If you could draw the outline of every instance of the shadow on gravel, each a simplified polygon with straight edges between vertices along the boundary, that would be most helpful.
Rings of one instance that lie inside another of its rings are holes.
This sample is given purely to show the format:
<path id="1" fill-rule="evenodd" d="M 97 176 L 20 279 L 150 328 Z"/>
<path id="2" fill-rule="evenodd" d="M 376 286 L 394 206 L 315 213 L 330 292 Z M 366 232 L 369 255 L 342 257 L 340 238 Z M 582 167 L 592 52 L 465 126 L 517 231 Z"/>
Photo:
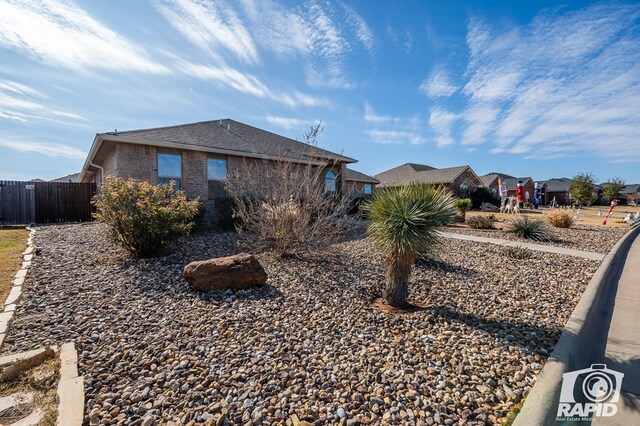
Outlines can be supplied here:
<path id="1" fill-rule="evenodd" d="M 463 266 L 455 265 L 448 263 L 438 259 L 428 258 L 430 259 L 425 259 L 419 260 L 415 263 L 415 267 L 419 269 L 427 269 L 436 271 L 440 271 L 453 273 L 459 275 L 467 276 L 472 276 L 478 274 L 478 272 L 472 269 L 467 268 Z"/>
<path id="2" fill-rule="evenodd" d="M 504 344 L 513 345 L 517 346 L 523 349 L 528 353 L 535 353 L 546 359 L 552 351 L 553 347 L 559 338 L 560 332 L 555 332 L 552 330 L 524 323 L 515 323 L 510 321 L 483 317 L 458 311 L 452 308 L 444 306 L 429 306 L 423 310 L 445 319 L 465 324 L 476 329 L 484 331 L 496 337 L 501 338 Z M 540 347 L 548 352 L 539 352 Z M 549 347 L 550 342 L 554 343 Z"/>
<path id="3" fill-rule="evenodd" d="M 227 299 L 232 298 L 235 300 L 266 300 L 280 298 L 284 297 L 283 293 L 276 287 L 268 283 L 259 287 L 244 289 L 234 289 L 212 290 L 205 292 L 200 292 L 193 290 L 199 299 L 204 301 L 221 303 L 226 301 Z"/>

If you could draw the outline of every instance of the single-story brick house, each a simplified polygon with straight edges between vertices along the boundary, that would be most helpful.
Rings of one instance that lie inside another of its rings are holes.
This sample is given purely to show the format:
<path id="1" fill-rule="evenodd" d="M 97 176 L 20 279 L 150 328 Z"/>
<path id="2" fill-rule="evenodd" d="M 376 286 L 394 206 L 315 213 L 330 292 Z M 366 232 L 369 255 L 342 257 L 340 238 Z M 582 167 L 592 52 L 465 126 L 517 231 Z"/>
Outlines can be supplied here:
<path id="1" fill-rule="evenodd" d="M 77 181 L 102 183 L 105 176 L 116 176 L 160 183 L 173 181 L 191 197 L 199 197 L 204 200 L 211 200 L 225 193 L 224 182 L 231 173 L 248 164 L 258 167 L 268 167 L 275 161 L 286 161 L 302 164 L 312 164 L 326 168 L 323 172 L 325 189 L 330 192 L 342 190 L 346 184 L 346 164 L 353 163 L 357 160 L 239 122 L 229 119 L 223 119 L 171 126 L 127 131 L 117 131 L 97 134 Z"/>
<path id="2" fill-rule="evenodd" d="M 501 173 L 494 172 L 479 176 L 479 177 L 483 183 L 483 186 L 497 196 L 499 196 L 498 180 L 501 179 L 504 181 L 506 179 L 513 179 L 515 177 Z"/>
<path id="3" fill-rule="evenodd" d="M 509 178 L 503 179 L 503 183 L 506 187 L 508 196 L 517 196 L 516 191 L 517 183 L 521 181 L 524 187 L 525 199 L 529 201 L 529 202 L 533 202 L 534 196 L 535 183 L 531 177 L 513 177 Z"/>
<path id="4" fill-rule="evenodd" d="M 555 198 L 555 202 L 560 205 L 566 205 L 571 204 L 571 196 L 570 189 L 572 181 L 570 178 L 553 178 L 545 181 L 546 187 L 546 199 L 545 204 L 550 204 Z"/>
<path id="5" fill-rule="evenodd" d="M 621 196 L 625 198 L 627 202 L 627 204 L 637 206 L 640 204 L 640 184 L 630 184 L 625 186 L 621 192 Z"/>
<path id="6" fill-rule="evenodd" d="M 379 180 L 360 172 L 349 168 L 345 168 L 345 176 L 347 191 L 353 198 L 361 197 L 372 194 L 375 188 L 380 182 Z"/>
<path id="7" fill-rule="evenodd" d="M 407 163 L 402 165 L 380 173 L 374 177 L 380 181 L 379 187 L 387 187 L 400 186 L 415 182 L 427 183 L 437 185 L 442 185 L 448 189 L 457 197 L 467 197 L 478 188 L 483 186 L 483 183 L 469 165 L 438 169 L 427 165 L 412 163 Z"/>

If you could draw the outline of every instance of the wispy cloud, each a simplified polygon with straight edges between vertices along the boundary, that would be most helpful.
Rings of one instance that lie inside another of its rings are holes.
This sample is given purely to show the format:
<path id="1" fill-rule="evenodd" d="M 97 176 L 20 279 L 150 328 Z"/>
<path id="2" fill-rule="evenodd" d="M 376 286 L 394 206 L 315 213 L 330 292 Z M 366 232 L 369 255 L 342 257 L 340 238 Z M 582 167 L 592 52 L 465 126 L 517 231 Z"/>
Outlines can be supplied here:
<path id="1" fill-rule="evenodd" d="M 229 87 L 240 92 L 262 98 L 270 99 L 274 101 L 290 107 L 305 106 L 311 107 L 318 106 L 325 106 L 329 104 L 328 100 L 301 92 L 296 90 L 286 91 L 274 91 L 270 89 L 259 79 L 255 76 L 250 74 L 241 72 L 233 68 L 227 66 L 223 67 L 219 67 L 211 65 L 195 64 L 183 60 L 175 59 L 176 67 L 187 74 L 201 79 L 214 81 L 221 85 Z"/>
<path id="2" fill-rule="evenodd" d="M 448 97 L 454 94 L 458 90 L 458 86 L 453 83 L 449 74 L 443 67 L 439 66 L 434 68 L 430 75 L 423 81 L 419 87 L 420 91 L 431 97 Z"/>
<path id="3" fill-rule="evenodd" d="M 67 68 L 81 71 L 87 68 L 98 68 L 125 71 L 135 71 L 153 73 L 169 73 L 168 68 L 152 60 L 147 52 L 94 19 L 77 4 L 53 0 L 33 1 L 8 0 L 0 3 L 0 46 L 20 51 L 36 59 L 53 66 Z"/>
<path id="4" fill-rule="evenodd" d="M 371 51 L 374 41 L 374 35 L 364 19 L 352 8 L 341 1 L 336 8 L 333 4 L 311 0 L 301 5 L 289 8 L 279 2 L 271 0 L 243 0 L 239 2 L 190 0 L 157 0 L 153 3 L 167 21 L 189 41 L 207 53 L 221 66 L 237 61 L 250 65 L 262 65 L 261 55 L 284 59 L 295 57 L 303 59 L 307 84 L 312 87 L 351 88 L 355 84 L 349 80 L 345 64 L 347 54 L 358 48 Z"/>
<path id="5" fill-rule="evenodd" d="M 319 121 L 317 120 L 313 120 L 279 116 L 267 115 L 264 119 L 268 122 L 272 124 L 276 125 L 284 129 L 291 130 L 297 129 L 298 130 L 305 130 Z"/>
<path id="6" fill-rule="evenodd" d="M 195 45 L 208 52 L 216 59 L 222 58 L 221 51 L 229 52 L 244 62 L 250 63 L 260 61 L 256 45 L 245 25 L 235 10 L 224 1 L 215 2 L 180 0 L 160 0 L 155 2 L 156 7 L 172 26 Z"/>
<path id="7" fill-rule="evenodd" d="M 50 106 L 47 97 L 40 92 L 23 84 L 17 82 L 6 80 L 0 80 L 0 118 L 24 123 L 36 120 L 46 120 L 59 122 L 58 118 L 77 120 L 84 120 L 82 116 L 66 111 L 62 111 Z M 62 122 L 65 125 L 70 123 Z"/>
<path id="8" fill-rule="evenodd" d="M 462 91 L 466 99 L 466 108 L 453 114 L 460 114 L 462 122 L 461 143 L 468 145 L 491 144 L 491 152 L 504 152 L 540 158 L 555 158 L 571 156 L 597 156 L 611 161 L 640 160 L 640 67 L 640 35 L 637 24 L 640 14 L 640 5 L 611 3 L 595 5 L 561 14 L 555 9 L 543 11 L 529 25 L 498 30 L 478 19 L 469 20 L 467 39 L 470 56 Z M 448 119 L 436 115 L 436 122 Z"/>
<path id="9" fill-rule="evenodd" d="M 372 106 L 367 102 L 364 103 L 364 121 L 371 127 L 365 131 L 374 143 L 385 144 L 401 144 L 405 143 L 414 144 L 421 144 L 425 142 L 420 124 L 420 120 L 418 116 L 411 117 L 409 118 L 376 114 Z"/>
<path id="10" fill-rule="evenodd" d="M 352 8 L 343 2 L 339 2 L 339 3 L 345 11 L 347 19 L 356 33 L 358 39 L 361 43 L 367 50 L 371 50 L 373 48 L 374 40 L 374 36 L 372 31 L 365 20 Z"/>
<path id="11" fill-rule="evenodd" d="M 399 36 L 397 32 L 391 25 L 387 25 L 386 31 L 388 35 L 394 43 L 400 46 L 407 54 L 411 52 L 413 45 L 413 34 L 407 29 L 400 30 L 401 34 Z"/>
<path id="12" fill-rule="evenodd" d="M 65 158 L 75 160 L 81 160 L 86 157 L 86 153 L 83 151 L 68 145 L 53 143 L 36 142 L 17 139 L 8 135 L 0 135 L 0 146 L 6 148 L 17 151 L 43 155 L 54 158 Z"/>
<path id="13" fill-rule="evenodd" d="M 433 108 L 430 113 L 429 121 L 428 123 L 431 130 L 436 134 L 435 139 L 438 147 L 445 147 L 453 144 L 454 140 L 452 134 L 452 128 L 455 121 L 460 117 L 459 115 L 440 108 Z"/>

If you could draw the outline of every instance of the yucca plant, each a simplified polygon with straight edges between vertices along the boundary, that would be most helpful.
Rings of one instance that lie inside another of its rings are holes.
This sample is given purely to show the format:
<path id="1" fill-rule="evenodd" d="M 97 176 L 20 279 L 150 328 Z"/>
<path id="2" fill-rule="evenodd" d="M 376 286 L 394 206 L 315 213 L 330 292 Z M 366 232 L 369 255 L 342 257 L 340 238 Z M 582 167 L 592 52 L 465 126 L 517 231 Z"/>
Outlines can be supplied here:
<path id="1" fill-rule="evenodd" d="M 473 204 L 471 199 L 467 198 L 459 198 L 455 200 L 455 207 L 460 215 L 462 223 L 463 222 L 464 222 L 466 218 L 466 213 L 467 211 L 472 209 Z"/>
<path id="2" fill-rule="evenodd" d="M 522 218 L 518 218 L 513 221 L 512 228 L 508 231 L 519 237 L 539 241 L 552 241 L 553 239 L 552 233 L 544 221 L 540 220 L 532 220 L 525 216 Z"/>
<path id="3" fill-rule="evenodd" d="M 384 298 L 390 305 L 400 307 L 406 305 L 408 294 L 408 282 L 413 264 L 417 254 L 427 254 L 432 250 L 438 239 L 438 228 L 454 219 L 456 213 L 452 196 L 446 189 L 425 184 L 415 183 L 408 186 L 378 189 L 363 206 L 363 210 L 372 222 L 368 229 L 369 234 L 385 253 L 385 260 L 387 268 Z"/>

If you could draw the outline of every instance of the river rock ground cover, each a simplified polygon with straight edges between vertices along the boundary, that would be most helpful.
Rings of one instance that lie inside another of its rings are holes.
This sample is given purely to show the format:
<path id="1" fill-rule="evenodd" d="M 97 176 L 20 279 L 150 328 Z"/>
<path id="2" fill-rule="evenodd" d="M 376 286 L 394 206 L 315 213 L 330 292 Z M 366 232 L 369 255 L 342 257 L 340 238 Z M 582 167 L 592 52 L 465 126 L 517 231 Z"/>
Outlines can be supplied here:
<path id="1" fill-rule="evenodd" d="M 355 237 L 310 258 L 278 260 L 265 256 L 259 257 L 269 276 L 268 284 L 262 288 L 194 293 L 182 279 L 182 268 L 190 261 L 238 253 L 234 234 L 199 233 L 178 241 L 167 256 L 136 261 L 110 242 L 103 224 L 38 227 L 34 243 L 41 248 L 26 281 L 24 294 L 3 349 L 14 352 L 72 340 L 78 348 L 80 374 L 84 376 L 86 393 L 85 424 L 283 424 L 292 416 L 318 424 L 402 424 L 490 424 L 505 416 L 530 389 L 598 262 L 535 251 L 531 259 L 516 261 L 505 257 L 501 247 L 445 239 L 433 260 L 418 264 L 412 277 L 410 298 L 426 307 L 404 314 L 383 313 L 370 302 L 381 294 L 385 273 L 380 254 L 369 239 Z"/>

